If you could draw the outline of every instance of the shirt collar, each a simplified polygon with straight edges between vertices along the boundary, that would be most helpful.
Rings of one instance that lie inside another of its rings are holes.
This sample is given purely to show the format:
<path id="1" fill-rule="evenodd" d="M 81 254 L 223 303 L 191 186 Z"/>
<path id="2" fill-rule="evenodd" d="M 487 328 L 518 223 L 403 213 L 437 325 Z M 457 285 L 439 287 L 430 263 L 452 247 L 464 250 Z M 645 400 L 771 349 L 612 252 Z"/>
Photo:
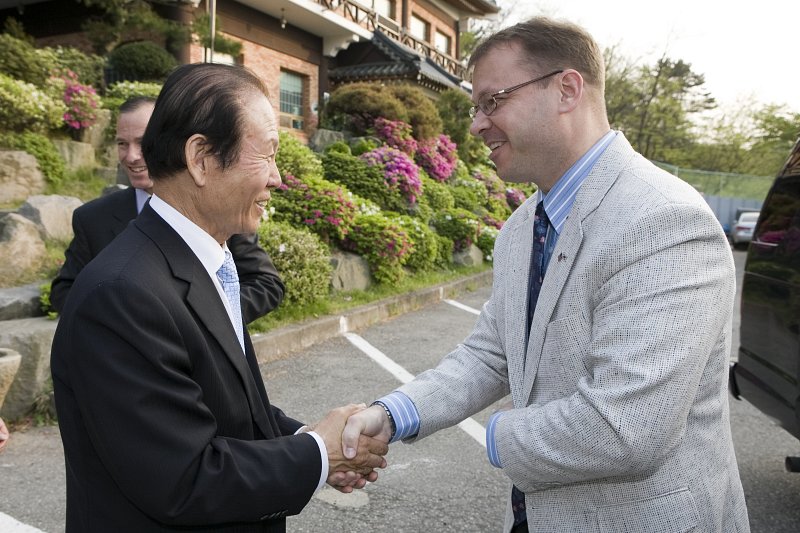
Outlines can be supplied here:
<path id="1" fill-rule="evenodd" d="M 537 201 L 543 201 L 545 211 L 556 233 L 560 234 L 580 187 L 599 158 L 617 134 L 617 131 L 610 130 L 599 140 L 577 161 L 562 176 L 548 193 L 544 195 L 540 189 Z"/>
<path id="2" fill-rule="evenodd" d="M 222 265 L 225 258 L 225 252 L 227 248 L 225 242 L 222 247 L 205 231 L 166 202 L 153 193 L 149 205 L 173 228 L 192 250 L 208 272 L 211 279 L 216 279 L 216 273 Z"/>
<path id="3" fill-rule="evenodd" d="M 145 204 L 150 197 L 150 194 L 146 191 L 142 189 L 135 189 L 135 193 L 137 210 L 137 214 L 141 212 Z"/>

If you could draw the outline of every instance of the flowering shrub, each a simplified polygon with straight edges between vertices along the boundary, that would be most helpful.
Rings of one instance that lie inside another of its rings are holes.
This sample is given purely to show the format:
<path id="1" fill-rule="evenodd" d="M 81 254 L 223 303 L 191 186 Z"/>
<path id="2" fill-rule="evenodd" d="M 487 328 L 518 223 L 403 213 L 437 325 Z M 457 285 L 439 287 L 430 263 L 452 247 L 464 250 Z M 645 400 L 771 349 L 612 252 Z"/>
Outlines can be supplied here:
<path id="1" fill-rule="evenodd" d="M 407 233 L 413 245 L 412 250 L 404 265 L 416 271 L 423 271 L 432 269 L 435 265 L 438 252 L 438 243 L 435 232 L 425 223 L 416 218 L 404 215 L 396 217 L 396 219 L 401 228 Z"/>
<path id="2" fill-rule="evenodd" d="M 432 178 L 440 182 L 444 182 L 451 177 L 456 167 L 458 160 L 456 146 L 447 135 L 442 134 L 437 137 L 426 141 L 419 142 L 415 160 L 428 174 Z"/>
<path id="3" fill-rule="evenodd" d="M 505 219 L 499 219 L 495 217 L 490 213 L 486 213 L 481 217 L 481 221 L 485 226 L 494 228 L 498 230 L 502 228 Z"/>
<path id="4" fill-rule="evenodd" d="M 67 107 L 66 111 L 63 115 L 63 121 L 69 130 L 79 131 L 93 125 L 97 118 L 96 111 L 99 101 L 95 88 L 80 83 L 76 74 L 68 69 L 62 76 L 50 78 L 49 85 L 54 91 L 60 91 L 62 100 Z"/>
<path id="5" fill-rule="evenodd" d="M 419 168 L 406 154 L 394 148 L 384 146 L 358 156 L 370 167 L 377 167 L 382 168 L 384 181 L 389 190 L 400 194 L 405 200 L 407 208 L 412 207 L 417 203 L 417 198 L 422 190 L 422 184 L 419 175 Z"/>
<path id="6" fill-rule="evenodd" d="M 489 199 L 488 191 L 483 183 L 472 177 L 458 178 L 453 180 L 450 190 L 454 197 L 456 207 L 460 207 L 476 213 L 487 206 Z"/>
<path id="7" fill-rule="evenodd" d="M 516 210 L 526 199 L 526 195 L 520 190 L 511 187 L 507 187 L 505 193 L 506 202 L 512 210 Z"/>
<path id="8" fill-rule="evenodd" d="M 283 175 L 283 184 L 274 192 L 271 203 L 276 208 L 272 220 L 289 222 L 297 226 L 305 226 L 319 236 L 327 243 L 343 240 L 347 235 L 357 211 L 351 195 L 347 190 L 323 179 L 313 179 L 302 181 L 291 175 Z"/>
<path id="9" fill-rule="evenodd" d="M 482 225 L 480 228 L 479 234 L 475 245 L 481 250 L 486 261 L 493 262 L 493 250 L 496 238 L 499 233 L 499 229 L 495 227 Z"/>
<path id="10" fill-rule="evenodd" d="M 374 127 L 376 136 L 388 145 L 401 151 L 413 158 L 417 150 L 418 145 L 416 140 L 412 136 L 412 130 L 411 125 L 399 120 L 393 121 L 380 117 L 375 120 Z"/>
<path id="11" fill-rule="evenodd" d="M 4 130 L 18 132 L 27 131 L 44 133 L 49 130 L 58 128 L 62 123 L 62 116 L 66 109 L 64 103 L 51 97 L 31 84 L 14 79 L 0 72 L 0 122 Z"/>
<path id="12" fill-rule="evenodd" d="M 319 179 L 323 177 L 323 166 L 318 156 L 308 147 L 291 134 L 281 131 L 279 134 L 279 149 L 276 156 L 276 163 L 281 175 L 291 175 L 303 181 L 310 179 Z"/>
<path id="13" fill-rule="evenodd" d="M 344 147 L 338 146 L 333 149 L 327 150 L 322 159 L 325 179 L 342 185 L 357 195 L 370 200 L 382 208 L 391 209 L 404 209 L 405 201 L 398 193 L 393 193 L 385 184 L 382 168 L 368 166 L 366 162 L 360 158 L 352 155 L 344 144 Z"/>
<path id="14" fill-rule="evenodd" d="M 478 236 L 479 221 L 477 216 L 467 210 L 459 208 L 454 208 L 437 213 L 430 222 L 439 234 L 449 238 L 454 242 L 454 250 L 459 251 L 466 250 L 471 244 L 475 242 Z"/>
<path id="15" fill-rule="evenodd" d="M 120 100 L 120 104 L 126 100 L 138 96 L 144 96 L 157 98 L 161 90 L 162 86 L 160 83 L 150 82 L 126 81 L 120 81 L 109 86 L 106 91 L 106 99 Z"/>
<path id="16" fill-rule="evenodd" d="M 483 184 L 485 186 L 489 198 L 497 198 L 505 202 L 506 197 L 505 184 L 497 175 L 493 170 L 484 167 L 480 167 L 472 173 L 472 177 Z"/>
<path id="17" fill-rule="evenodd" d="M 380 213 L 370 215 L 358 215 L 353 224 L 352 230 L 348 235 L 345 246 L 363 257 L 369 264 L 371 273 L 379 283 L 396 283 L 403 277 L 405 273 L 402 267 L 413 250 L 412 241 L 397 220 L 388 218 Z"/>
<path id="18" fill-rule="evenodd" d="M 262 224 L 258 231 L 260 244 L 268 252 L 286 287 L 284 305 L 306 304 L 328 297 L 331 272 L 330 252 L 317 235 L 304 228 L 297 228 L 285 222 L 268 221 Z"/>
<path id="19" fill-rule="evenodd" d="M 453 195 L 449 187 L 426 176 L 422 176 L 423 190 L 423 197 L 428 205 L 435 211 L 453 208 L 455 204 Z"/>

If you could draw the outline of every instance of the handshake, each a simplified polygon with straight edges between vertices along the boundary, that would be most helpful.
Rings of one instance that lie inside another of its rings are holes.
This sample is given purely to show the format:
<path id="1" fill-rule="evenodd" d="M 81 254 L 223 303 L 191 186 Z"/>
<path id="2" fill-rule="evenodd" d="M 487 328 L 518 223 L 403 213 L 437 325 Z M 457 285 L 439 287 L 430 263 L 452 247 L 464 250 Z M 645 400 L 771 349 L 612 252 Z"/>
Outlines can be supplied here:
<path id="1" fill-rule="evenodd" d="M 322 438 L 326 445 L 329 465 L 327 483 L 341 492 L 348 493 L 364 487 L 367 482 L 374 482 L 379 478 L 375 468 L 385 468 L 387 464 L 384 457 L 388 452 L 388 444 L 392 434 L 391 422 L 383 408 L 379 406 L 367 407 L 363 404 L 352 404 L 330 411 L 323 419 L 310 429 L 315 432 Z"/>

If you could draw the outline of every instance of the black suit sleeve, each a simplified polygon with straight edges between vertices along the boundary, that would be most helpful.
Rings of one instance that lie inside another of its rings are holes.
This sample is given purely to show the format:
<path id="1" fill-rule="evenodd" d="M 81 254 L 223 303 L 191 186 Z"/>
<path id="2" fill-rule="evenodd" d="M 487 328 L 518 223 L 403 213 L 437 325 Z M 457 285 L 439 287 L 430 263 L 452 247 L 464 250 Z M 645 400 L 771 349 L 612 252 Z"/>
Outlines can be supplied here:
<path id="1" fill-rule="evenodd" d="M 93 257 L 87 237 L 84 221 L 80 210 L 74 210 L 72 220 L 73 238 L 65 252 L 65 261 L 56 277 L 51 284 L 50 302 L 53 309 L 60 313 L 63 309 L 68 294 L 77 276 Z"/>
<path id="2" fill-rule="evenodd" d="M 277 271 L 266 252 L 258 243 L 257 234 L 239 234 L 231 237 L 227 243 L 235 262 L 240 282 L 241 304 L 242 315 L 245 323 L 249 323 L 275 309 L 283 299 L 285 287 Z"/>

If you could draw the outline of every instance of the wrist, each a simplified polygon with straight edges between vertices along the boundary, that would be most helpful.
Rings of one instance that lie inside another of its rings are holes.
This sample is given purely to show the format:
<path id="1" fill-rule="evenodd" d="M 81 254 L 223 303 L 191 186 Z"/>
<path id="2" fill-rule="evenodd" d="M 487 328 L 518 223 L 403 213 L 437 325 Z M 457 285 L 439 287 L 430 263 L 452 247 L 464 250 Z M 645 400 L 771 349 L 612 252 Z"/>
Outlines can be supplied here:
<path id="1" fill-rule="evenodd" d="M 376 401 L 371 404 L 371 406 L 376 406 L 381 407 L 384 411 L 388 419 L 391 429 L 390 442 L 394 438 L 396 431 L 396 424 L 390 410 L 386 404 L 380 401 Z"/>

